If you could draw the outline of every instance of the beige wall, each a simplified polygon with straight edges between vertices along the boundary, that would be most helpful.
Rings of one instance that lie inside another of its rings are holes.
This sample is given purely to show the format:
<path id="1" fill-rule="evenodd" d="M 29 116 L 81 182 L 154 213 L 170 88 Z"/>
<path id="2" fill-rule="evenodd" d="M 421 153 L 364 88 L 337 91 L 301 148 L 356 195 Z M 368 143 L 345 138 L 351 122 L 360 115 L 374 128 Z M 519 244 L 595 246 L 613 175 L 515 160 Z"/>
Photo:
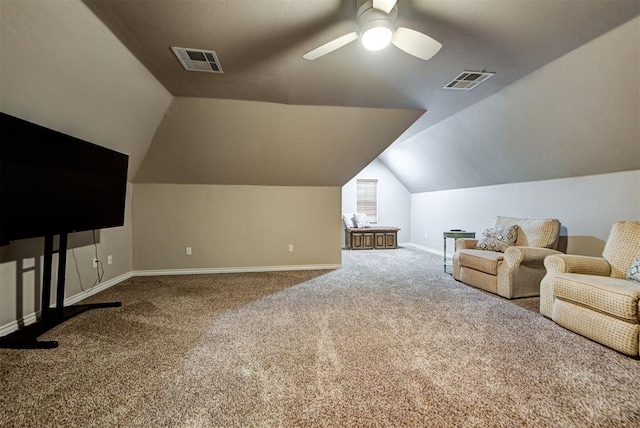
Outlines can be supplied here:
<path id="1" fill-rule="evenodd" d="M 290 187 L 218 185 L 154 184 L 133 184 L 133 211 L 134 239 L 133 267 L 136 271 L 155 270 L 191 270 L 288 266 L 341 265 L 340 235 L 341 231 L 340 209 L 341 191 L 340 187 Z M 186 246 L 192 247 L 192 256 L 185 255 Z M 294 252 L 288 252 L 288 244 L 294 244 Z"/>
<path id="2" fill-rule="evenodd" d="M 423 114 L 423 110 L 290 105 L 252 101 L 176 97 L 159 127 L 143 163 L 133 180 L 137 183 L 226 184 L 294 186 L 341 186 L 374 159 L 412 123 Z"/>
<path id="3" fill-rule="evenodd" d="M 79 1 L 1 1 L 0 6 L 0 111 L 22 118 L 129 155 L 129 178 L 134 173 L 149 145 L 161 118 L 173 98 L 93 14 Z M 17 241 L 0 249 L 0 327 L 33 314 L 40 309 L 39 297 L 42 278 L 43 238 Z M 131 185 L 128 185 L 125 227 L 107 229 L 97 232 L 98 254 L 104 265 L 103 284 L 131 272 L 132 265 Z M 66 297 L 71 297 L 90 289 L 96 278 L 96 270 L 91 267 L 95 252 L 91 232 L 70 234 L 66 276 L 67 280 Z M 113 265 L 107 265 L 107 255 L 113 255 Z"/>
<path id="4" fill-rule="evenodd" d="M 617 220 L 640 220 L 640 170 L 590 176 L 442 191 L 412 194 L 412 243 L 442 251 L 443 243 L 442 232 L 454 227 L 477 232 L 478 237 L 483 229 L 491 226 L 494 216 L 531 217 L 554 217 L 560 220 L 562 227 L 561 235 L 567 236 L 561 242 L 566 253 L 600 256 L 612 225 Z"/>

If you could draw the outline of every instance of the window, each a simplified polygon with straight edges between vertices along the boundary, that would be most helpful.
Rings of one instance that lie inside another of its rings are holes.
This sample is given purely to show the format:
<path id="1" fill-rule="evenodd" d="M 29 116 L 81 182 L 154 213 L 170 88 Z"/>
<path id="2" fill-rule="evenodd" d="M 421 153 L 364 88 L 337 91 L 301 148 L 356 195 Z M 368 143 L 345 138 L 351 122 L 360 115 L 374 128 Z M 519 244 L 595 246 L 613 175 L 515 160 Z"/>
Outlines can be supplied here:
<path id="1" fill-rule="evenodd" d="M 365 213 L 370 223 L 377 223 L 377 187 L 378 179 L 357 179 L 357 196 L 356 211 L 359 213 Z"/>

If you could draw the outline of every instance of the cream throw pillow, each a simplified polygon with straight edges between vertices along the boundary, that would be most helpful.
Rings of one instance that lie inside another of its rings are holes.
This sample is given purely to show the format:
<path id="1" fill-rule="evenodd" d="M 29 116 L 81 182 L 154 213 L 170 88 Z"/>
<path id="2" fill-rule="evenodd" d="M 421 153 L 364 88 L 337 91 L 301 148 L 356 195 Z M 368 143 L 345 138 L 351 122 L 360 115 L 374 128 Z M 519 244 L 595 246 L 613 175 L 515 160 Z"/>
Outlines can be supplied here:
<path id="1" fill-rule="evenodd" d="M 364 213 L 356 213 L 353 218 L 353 220 L 357 228 L 361 228 L 368 227 L 369 225 L 369 221 L 366 214 Z"/>
<path id="2" fill-rule="evenodd" d="M 354 222 L 353 219 L 353 213 L 344 213 L 342 216 L 345 228 L 351 228 L 356 227 Z"/>
<path id="3" fill-rule="evenodd" d="M 627 279 L 638 281 L 640 281 L 640 255 L 639 253 L 636 257 L 628 270 L 627 275 Z"/>
<path id="4" fill-rule="evenodd" d="M 509 246 L 514 246 L 517 239 L 518 225 L 513 225 L 502 228 L 498 228 L 492 227 L 484 230 L 481 237 L 476 245 L 477 249 L 500 252 L 504 252 Z"/>

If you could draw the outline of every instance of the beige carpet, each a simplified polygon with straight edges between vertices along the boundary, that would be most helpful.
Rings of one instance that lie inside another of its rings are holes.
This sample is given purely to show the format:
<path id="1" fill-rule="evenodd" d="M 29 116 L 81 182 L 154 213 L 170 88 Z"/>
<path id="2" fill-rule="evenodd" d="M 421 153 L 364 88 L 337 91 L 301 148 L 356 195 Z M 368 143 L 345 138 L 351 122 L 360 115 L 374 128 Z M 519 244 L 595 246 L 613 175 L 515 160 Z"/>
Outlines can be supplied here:
<path id="1" fill-rule="evenodd" d="M 640 427 L 640 363 L 559 327 L 536 312 L 537 298 L 511 302 L 456 282 L 442 271 L 440 258 L 419 250 L 403 248 L 396 250 L 343 252 L 343 269 L 320 272 L 289 272 L 134 278 L 93 297 L 91 301 L 122 300 L 124 307 L 90 311 L 48 332 L 43 338 L 59 340 L 60 346 L 54 350 L 0 350 L 0 427 L 236 427 L 347 426 L 522 427 Z"/>

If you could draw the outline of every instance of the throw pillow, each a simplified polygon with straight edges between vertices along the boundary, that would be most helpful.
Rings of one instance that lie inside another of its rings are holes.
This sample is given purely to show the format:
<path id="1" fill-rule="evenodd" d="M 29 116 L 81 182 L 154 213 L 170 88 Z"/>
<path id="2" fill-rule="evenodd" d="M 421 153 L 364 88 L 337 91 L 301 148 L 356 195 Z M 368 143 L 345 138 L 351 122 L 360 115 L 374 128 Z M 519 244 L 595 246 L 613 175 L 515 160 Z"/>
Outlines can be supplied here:
<path id="1" fill-rule="evenodd" d="M 627 273 L 627 279 L 638 281 L 640 281 L 640 254 L 638 254 L 635 259 L 634 261 L 631 265 Z"/>
<path id="2" fill-rule="evenodd" d="M 514 246 L 517 239 L 518 225 L 513 225 L 502 228 L 498 228 L 492 227 L 484 230 L 481 237 L 475 247 L 479 249 L 500 252 L 504 252 L 509 246 Z"/>
<path id="3" fill-rule="evenodd" d="M 353 218 L 353 221 L 358 229 L 359 228 L 369 227 L 369 222 L 366 214 L 362 213 L 356 213 Z"/>
<path id="4" fill-rule="evenodd" d="M 353 220 L 353 213 L 347 213 L 342 215 L 343 221 L 345 228 L 351 228 L 356 227 L 356 226 Z"/>

